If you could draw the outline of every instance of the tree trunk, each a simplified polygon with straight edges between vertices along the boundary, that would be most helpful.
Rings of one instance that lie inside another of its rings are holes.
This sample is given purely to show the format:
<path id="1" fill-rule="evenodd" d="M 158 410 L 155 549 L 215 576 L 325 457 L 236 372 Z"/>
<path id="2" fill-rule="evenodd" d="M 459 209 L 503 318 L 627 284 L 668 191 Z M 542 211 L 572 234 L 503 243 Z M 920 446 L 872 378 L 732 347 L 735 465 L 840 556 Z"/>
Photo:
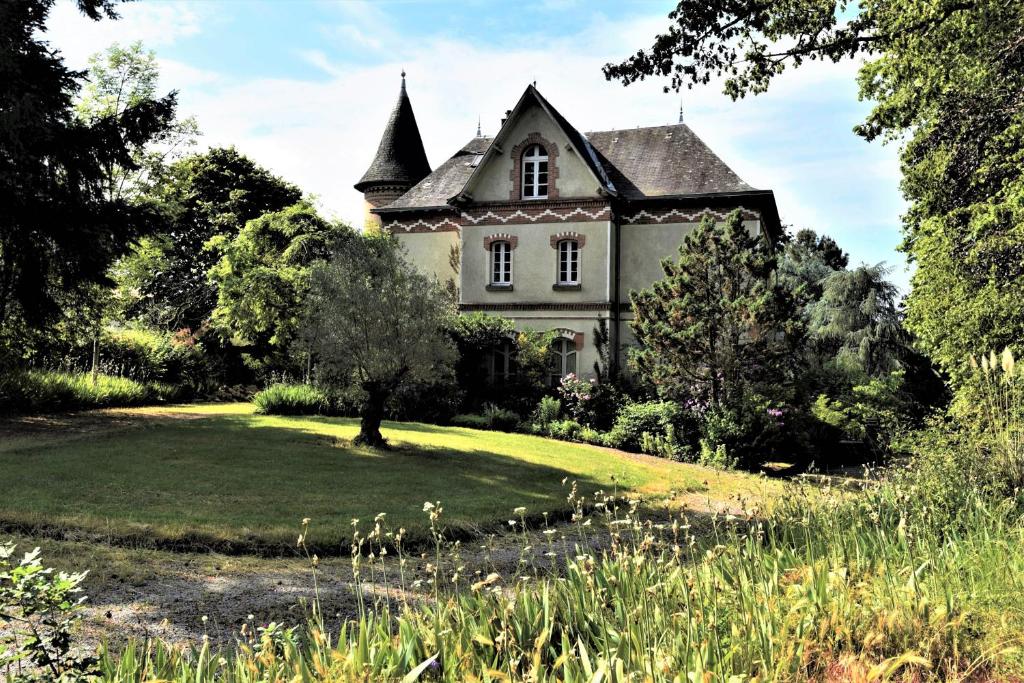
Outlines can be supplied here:
<path id="1" fill-rule="evenodd" d="M 363 388 L 367 393 L 367 397 L 362 406 L 360 412 L 361 420 L 360 431 L 355 440 L 356 444 L 369 446 L 375 448 L 387 448 L 387 443 L 380 433 L 380 425 L 384 415 L 385 405 L 389 392 L 378 383 L 366 383 Z"/>
<path id="2" fill-rule="evenodd" d="M 99 333 L 97 333 L 93 340 L 92 360 L 91 369 L 91 379 L 93 387 L 97 384 L 98 374 L 99 348 Z"/>

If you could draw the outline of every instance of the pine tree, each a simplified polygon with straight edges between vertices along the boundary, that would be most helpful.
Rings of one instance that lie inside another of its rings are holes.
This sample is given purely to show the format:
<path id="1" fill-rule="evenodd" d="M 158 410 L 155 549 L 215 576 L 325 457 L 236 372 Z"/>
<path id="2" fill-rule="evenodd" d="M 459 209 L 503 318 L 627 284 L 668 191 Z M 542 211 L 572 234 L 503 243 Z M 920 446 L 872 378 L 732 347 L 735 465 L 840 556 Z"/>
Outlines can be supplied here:
<path id="1" fill-rule="evenodd" d="M 666 259 L 661 263 L 666 276 L 650 288 L 630 294 L 635 317 L 631 326 L 641 346 L 631 359 L 643 377 L 655 385 L 660 396 L 673 399 L 694 398 L 718 407 L 736 405 L 750 388 L 767 391 L 786 382 L 804 336 L 794 300 L 786 288 L 777 283 L 774 246 L 761 237 L 751 235 L 737 210 L 720 223 L 707 216 L 695 231 L 685 237 L 677 261 Z"/>

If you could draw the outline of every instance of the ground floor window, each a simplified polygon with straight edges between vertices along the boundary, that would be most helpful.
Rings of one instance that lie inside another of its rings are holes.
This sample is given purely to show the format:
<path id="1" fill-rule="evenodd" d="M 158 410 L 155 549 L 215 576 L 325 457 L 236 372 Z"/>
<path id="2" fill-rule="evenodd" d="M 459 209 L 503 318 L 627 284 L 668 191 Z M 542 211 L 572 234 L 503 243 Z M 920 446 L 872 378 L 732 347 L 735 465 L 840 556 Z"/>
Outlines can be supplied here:
<path id="1" fill-rule="evenodd" d="M 550 368 L 550 377 L 549 381 L 552 386 L 557 386 L 565 375 L 577 373 L 577 353 L 574 339 L 556 339 L 552 346 L 552 362 Z"/>
<path id="2" fill-rule="evenodd" d="M 489 357 L 488 368 L 488 381 L 494 385 L 504 385 L 510 382 L 517 374 L 516 351 L 515 345 L 512 340 L 504 340 L 497 348 L 493 349 Z"/>

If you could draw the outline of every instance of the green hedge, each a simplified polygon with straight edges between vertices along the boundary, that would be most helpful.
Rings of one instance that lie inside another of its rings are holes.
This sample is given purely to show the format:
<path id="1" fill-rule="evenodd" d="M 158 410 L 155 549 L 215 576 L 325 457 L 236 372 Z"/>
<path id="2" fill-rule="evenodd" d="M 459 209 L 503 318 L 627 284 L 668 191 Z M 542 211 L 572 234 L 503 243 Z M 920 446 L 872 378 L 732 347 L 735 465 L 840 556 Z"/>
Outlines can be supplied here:
<path id="1" fill-rule="evenodd" d="M 99 352 L 100 369 L 107 374 L 129 378 L 143 383 L 157 381 L 191 386 L 198 390 L 208 388 L 212 370 L 201 345 L 190 335 L 143 329 L 122 329 L 118 330 L 105 330 L 101 338 Z"/>
<path id="2" fill-rule="evenodd" d="M 670 427 L 680 419 L 682 412 L 678 404 L 670 401 L 650 401 L 652 402 L 628 403 L 619 410 L 612 429 L 607 436 L 608 445 L 615 448 L 637 452 L 641 452 L 645 433 L 654 436 L 667 436 Z"/>
<path id="3" fill-rule="evenodd" d="M 490 404 L 485 406 L 482 414 L 465 414 L 455 415 L 451 420 L 451 424 L 457 426 L 511 432 L 517 429 L 521 420 L 520 414 Z"/>

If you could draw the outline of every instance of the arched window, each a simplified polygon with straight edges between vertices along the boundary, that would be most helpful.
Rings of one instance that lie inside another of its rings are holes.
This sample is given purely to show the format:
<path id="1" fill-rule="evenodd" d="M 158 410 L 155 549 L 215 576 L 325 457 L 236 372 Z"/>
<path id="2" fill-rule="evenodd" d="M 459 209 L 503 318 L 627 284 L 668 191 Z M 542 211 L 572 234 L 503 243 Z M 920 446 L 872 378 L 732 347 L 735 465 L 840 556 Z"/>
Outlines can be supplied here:
<path id="1" fill-rule="evenodd" d="M 557 272 L 557 285 L 575 285 L 579 284 L 579 243 L 575 240 L 561 240 L 557 246 L 558 259 Z"/>
<path id="2" fill-rule="evenodd" d="M 549 158 L 543 146 L 536 144 L 529 146 L 524 152 L 522 158 L 522 200 L 545 199 L 548 195 L 548 164 Z"/>
<path id="3" fill-rule="evenodd" d="M 512 286 L 512 251 L 510 242 L 502 240 L 498 240 L 491 243 L 490 249 L 491 253 L 491 277 L 490 284 L 497 286 Z"/>
<path id="4" fill-rule="evenodd" d="M 575 341 L 570 339 L 561 338 L 555 340 L 552 346 L 552 362 L 550 368 L 550 376 L 549 381 L 551 386 L 557 386 L 565 375 L 576 373 L 577 355 Z"/>
<path id="5" fill-rule="evenodd" d="M 505 339 L 491 352 L 488 370 L 490 384 L 501 386 L 507 383 L 517 375 L 516 350 L 515 343 L 509 339 Z"/>

